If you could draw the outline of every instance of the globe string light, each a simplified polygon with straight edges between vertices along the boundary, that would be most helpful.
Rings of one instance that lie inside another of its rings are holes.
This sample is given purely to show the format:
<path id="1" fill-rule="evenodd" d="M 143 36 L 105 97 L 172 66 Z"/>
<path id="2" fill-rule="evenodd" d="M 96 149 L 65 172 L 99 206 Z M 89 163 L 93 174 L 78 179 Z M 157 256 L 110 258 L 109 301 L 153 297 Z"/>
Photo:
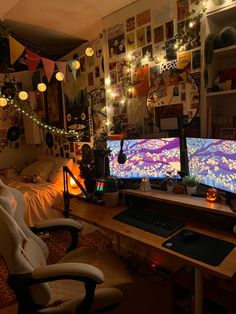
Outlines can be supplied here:
<path id="1" fill-rule="evenodd" d="M 18 112 L 24 115 L 30 119 L 40 127 L 50 131 L 53 133 L 61 135 L 64 135 L 68 137 L 75 137 L 77 141 L 81 139 L 83 135 L 83 132 L 74 130 L 70 130 L 66 131 L 65 129 L 61 129 L 54 126 L 49 125 L 41 121 L 37 116 L 32 113 L 27 109 L 24 109 L 18 104 L 16 100 L 12 99 L 6 98 L 8 103 L 9 104 L 13 106 Z"/>

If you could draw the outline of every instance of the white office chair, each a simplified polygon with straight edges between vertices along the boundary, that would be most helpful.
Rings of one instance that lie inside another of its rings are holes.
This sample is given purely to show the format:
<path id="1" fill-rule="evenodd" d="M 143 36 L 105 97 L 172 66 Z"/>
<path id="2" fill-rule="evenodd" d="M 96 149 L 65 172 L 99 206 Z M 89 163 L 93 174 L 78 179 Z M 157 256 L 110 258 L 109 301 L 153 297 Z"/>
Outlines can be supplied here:
<path id="1" fill-rule="evenodd" d="M 98 251 L 94 248 L 78 248 L 65 255 L 58 263 L 50 265 L 45 264 L 48 254 L 48 248 L 44 242 L 28 228 L 23 219 L 24 209 L 24 201 L 21 192 L 5 185 L 0 180 L 0 251 L 5 261 L 9 272 L 8 281 L 9 286 L 14 290 L 19 304 L 18 309 L 18 314 L 59 313 L 63 314 L 82 313 L 99 313 L 111 309 L 122 301 L 123 295 L 122 290 L 129 289 L 132 279 L 124 266 L 114 252 L 110 250 Z"/>

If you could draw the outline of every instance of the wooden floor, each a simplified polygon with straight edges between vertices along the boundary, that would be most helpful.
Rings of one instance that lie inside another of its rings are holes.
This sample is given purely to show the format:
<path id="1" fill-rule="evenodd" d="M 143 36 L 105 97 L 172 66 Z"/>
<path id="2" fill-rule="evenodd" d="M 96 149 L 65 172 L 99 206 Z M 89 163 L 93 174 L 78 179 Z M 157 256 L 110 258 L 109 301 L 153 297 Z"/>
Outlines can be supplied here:
<path id="1" fill-rule="evenodd" d="M 111 312 L 111 314 L 129 314 L 133 313 L 138 314 L 172 314 L 171 307 L 171 292 L 170 285 L 169 281 L 163 278 L 157 277 L 154 273 L 153 276 L 147 275 L 139 275 L 134 273 L 132 275 L 134 279 L 135 283 L 132 290 L 126 297 L 122 305 L 121 305 Z M 17 305 L 13 305 L 13 306 L 0 310 L 0 314 L 17 314 Z"/>

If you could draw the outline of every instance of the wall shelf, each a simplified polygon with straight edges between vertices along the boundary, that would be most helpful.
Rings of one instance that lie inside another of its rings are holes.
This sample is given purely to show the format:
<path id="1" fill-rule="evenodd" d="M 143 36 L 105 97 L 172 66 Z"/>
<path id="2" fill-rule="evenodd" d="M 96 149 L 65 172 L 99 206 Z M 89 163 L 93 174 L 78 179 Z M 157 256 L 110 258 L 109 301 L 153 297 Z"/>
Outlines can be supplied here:
<path id="1" fill-rule="evenodd" d="M 236 89 L 231 90 L 223 91 L 215 92 L 207 93 L 206 96 L 208 97 L 212 97 L 224 95 L 224 96 L 227 95 L 236 94 Z"/>
<path id="2" fill-rule="evenodd" d="M 221 59 L 222 57 L 227 58 L 234 57 L 235 59 L 236 49 L 236 45 L 230 45 L 232 46 L 228 46 L 223 48 L 215 49 L 214 52 L 213 58 L 217 60 L 217 59 Z"/>

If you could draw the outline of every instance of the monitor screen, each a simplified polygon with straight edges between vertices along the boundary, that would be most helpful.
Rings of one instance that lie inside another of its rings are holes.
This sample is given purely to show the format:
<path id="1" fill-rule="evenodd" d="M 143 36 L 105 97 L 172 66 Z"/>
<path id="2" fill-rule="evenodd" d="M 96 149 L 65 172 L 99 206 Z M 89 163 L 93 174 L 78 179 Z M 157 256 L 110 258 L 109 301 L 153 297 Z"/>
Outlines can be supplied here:
<path id="1" fill-rule="evenodd" d="M 236 141 L 234 140 L 217 139 L 197 138 L 188 138 L 187 136 L 186 140 L 188 160 L 189 174 L 197 176 L 200 180 L 200 183 L 223 190 L 232 193 L 236 193 Z"/>
<path id="2" fill-rule="evenodd" d="M 118 157 L 121 145 L 121 141 L 117 140 L 113 140 L 107 141 L 107 145 L 111 150 L 111 154 L 108 156 L 109 160 L 109 166 L 110 174 L 119 178 L 126 179 L 134 179 L 146 177 L 153 179 L 164 179 L 169 173 L 177 178 L 180 178 L 178 171 L 180 171 L 180 142 L 179 138 L 159 138 L 157 139 L 136 139 L 124 140 L 123 148 L 123 152 L 126 156 L 126 161 L 123 165 L 118 162 Z"/>

